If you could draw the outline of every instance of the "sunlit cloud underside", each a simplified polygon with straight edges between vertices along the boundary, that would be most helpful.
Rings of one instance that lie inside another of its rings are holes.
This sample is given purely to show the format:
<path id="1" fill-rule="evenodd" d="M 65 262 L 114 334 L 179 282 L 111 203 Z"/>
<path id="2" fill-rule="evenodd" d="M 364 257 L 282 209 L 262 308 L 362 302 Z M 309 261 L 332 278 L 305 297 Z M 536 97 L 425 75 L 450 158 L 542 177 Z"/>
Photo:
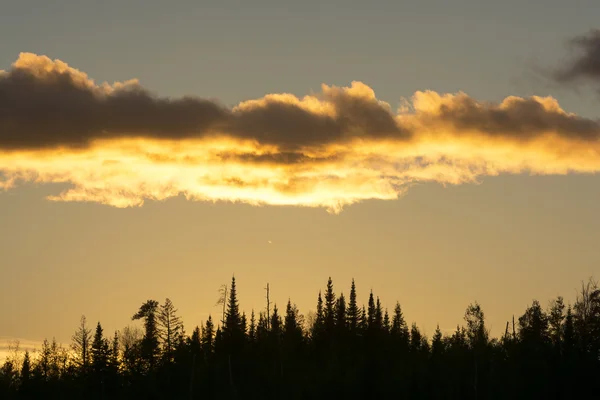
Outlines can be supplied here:
<path id="1" fill-rule="evenodd" d="M 161 98 L 145 91 L 136 80 L 112 84 L 98 84 L 79 71 L 58 60 L 23 52 L 10 70 L 0 72 L 0 189 L 9 190 L 26 183 L 67 183 L 71 187 L 48 198 L 54 201 L 96 202 L 120 208 L 142 206 L 145 200 L 163 200 L 181 195 L 192 201 L 225 201 L 261 205 L 285 205 L 327 208 L 329 212 L 339 213 L 345 206 L 368 199 L 395 200 L 413 184 L 423 182 L 450 184 L 476 183 L 484 176 L 525 173 L 540 174 L 595 173 L 600 169 L 599 123 L 564 111 L 551 97 L 507 98 L 500 103 L 479 102 L 462 93 L 440 94 L 430 91 L 417 92 L 409 99 L 404 99 L 397 110 L 377 99 L 373 90 L 362 82 L 354 82 L 348 87 L 322 86 L 321 91 L 300 98 L 290 94 L 271 94 L 228 108 L 212 101 L 189 97 L 178 99 Z"/>

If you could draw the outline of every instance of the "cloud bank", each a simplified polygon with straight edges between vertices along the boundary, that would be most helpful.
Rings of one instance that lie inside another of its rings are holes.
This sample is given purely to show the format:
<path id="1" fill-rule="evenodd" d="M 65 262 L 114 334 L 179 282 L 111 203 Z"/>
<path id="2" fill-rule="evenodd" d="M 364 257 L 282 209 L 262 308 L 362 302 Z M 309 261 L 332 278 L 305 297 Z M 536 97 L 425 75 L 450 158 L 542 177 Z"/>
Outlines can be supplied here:
<path id="1" fill-rule="evenodd" d="M 145 200 L 163 200 L 183 194 L 188 200 L 241 202 L 256 205 L 283 205 L 323 207 L 332 212 L 340 212 L 344 206 L 369 199 L 396 199 L 415 183 L 459 184 L 479 181 L 481 177 L 509 173 L 557 174 L 597 172 L 600 168 L 600 123 L 564 111 L 553 97 L 508 97 L 499 103 L 480 102 L 463 93 L 443 94 L 419 90 L 397 110 L 377 99 L 373 90 L 362 82 L 352 82 L 349 88 L 323 85 L 320 92 L 298 97 L 291 94 L 271 94 L 228 108 L 216 102 L 195 97 L 165 98 L 146 91 L 137 80 L 100 84 L 64 62 L 29 53 L 22 53 L 9 70 L 0 72 L 0 189 L 8 190 L 22 183 L 69 183 L 71 188 L 48 198 L 57 201 L 91 201 L 118 207 L 142 206 Z"/>

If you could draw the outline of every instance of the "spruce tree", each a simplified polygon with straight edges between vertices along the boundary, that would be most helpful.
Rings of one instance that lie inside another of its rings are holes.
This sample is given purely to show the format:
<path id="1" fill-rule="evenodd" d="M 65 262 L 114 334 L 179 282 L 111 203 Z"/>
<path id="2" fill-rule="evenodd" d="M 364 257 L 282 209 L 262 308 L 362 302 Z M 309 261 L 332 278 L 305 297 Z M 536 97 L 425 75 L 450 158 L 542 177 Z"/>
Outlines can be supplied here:
<path id="1" fill-rule="evenodd" d="M 347 311 L 348 328 L 351 333 L 356 333 L 358 327 L 360 311 L 357 302 L 357 295 L 356 291 L 355 282 L 353 278 L 352 280 Z"/>
<path id="2" fill-rule="evenodd" d="M 325 297 L 324 317 L 325 329 L 328 335 L 333 332 L 335 324 L 335 304 L 336 298 L 331 277 L 329 277 L 326 290 Z"/>
<path id="3" fill-rule="evenodd" d="M 103 329 L 99 321 L 96 327 L 94 336 L 91 347 L 91 365 L 93 370 L 96 375 L 100 375 L 105 373 L 108 367 L 110 358 L 110 351 L 108 341 L 104 338 L 103 333 Z"/>
<path id="4" fill-rule="evenodd" d="M 225 320 L 223 328 L 223 335 L 230 340 L 239 340 L 243 335 L 244 329 L 242 325 L 242 317 L 239 310 L 239 306 L 237 296 L 235 277 L 232 277 L 232 283 L 229 292 L 227 309 L 225 315 Z"/>
<path id="5" fill-rule="evenodd" d="M 211 315 L 209 315 L 207 320 L 202 330 L 201 342 L 201 346 L 203 351 L 205 355 L 211 354 L 214 349 L 214 339 L 215 333 Z"/>
<path id="6" fill-rule="evenodd" d="M 256 340 L 256 322 L 254 309 L 252 309 L 250 323 L 248 333 L 248 339 L 250 343 L 254 343 Z"/>

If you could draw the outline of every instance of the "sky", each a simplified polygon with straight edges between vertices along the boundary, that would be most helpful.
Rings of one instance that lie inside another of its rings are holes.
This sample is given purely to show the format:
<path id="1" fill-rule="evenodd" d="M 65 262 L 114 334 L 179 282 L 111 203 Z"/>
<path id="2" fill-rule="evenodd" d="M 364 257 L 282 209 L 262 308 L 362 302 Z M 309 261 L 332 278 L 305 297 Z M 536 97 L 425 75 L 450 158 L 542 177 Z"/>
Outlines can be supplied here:
<path id="1" fill-rule="evenodd" d="M 269 282 L 272 299 L 282 308 L 290 297 L 305 314 L 315 307 L 317 295 L 331 275 L 335 288 L 347 295 L 352 277 L 356 280 L 360 300 L 365 303 L 371 289 L 390 310 L 398 299 L 409 322 L 415 321 L 430 336 L 438 323 L 443 330 L 455 329 L 470 302 L 479 301 L 494 335 L 500 335 L 511 316 L 519 316 L 534 298 L 545 304 L 560 293 L 571 302 L 581 281 L 598 274 L 599 179 L 598 61 L 577 65 L 568 41 L 597 29 L 598 1 L 515 1 L 259 1 L 21 1 L 6 0 L 0 18 L 0 104 L 0 304 L 0 340 L 18 339 L 30 345 L 47 337 L 68 344 L 82 314 L 110 331 L 124 328 L 145 299 L 172 299 L 189 331 L 220 310 L 215 305 L 219 288 L 235 274 L 241 307 L 247 312 L 264 308 L 264 288 Z"/>

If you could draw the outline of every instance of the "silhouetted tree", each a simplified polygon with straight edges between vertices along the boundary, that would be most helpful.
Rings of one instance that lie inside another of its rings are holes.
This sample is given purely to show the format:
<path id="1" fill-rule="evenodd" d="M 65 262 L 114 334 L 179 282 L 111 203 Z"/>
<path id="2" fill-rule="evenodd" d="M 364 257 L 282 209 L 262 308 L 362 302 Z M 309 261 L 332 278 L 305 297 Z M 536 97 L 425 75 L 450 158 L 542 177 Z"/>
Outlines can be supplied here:
<path id="1" fill-rule="evenodd" d="M 159 333 L 157 321 L 157 316 L 158 302 L 154 300 L 148 300 L 142 305 L 138 311 L 132 318 L 132 320 L 144 319 L 144 335 L 140 344 L 140 352 L 142 357 L 146 363 L 146 368 L 153 370 L 158 359 L 160 349 L 159 348 Z"/>
<path id="2" fill-rule="evenodd" d="M 75 333 L 72 337 L 72 348 L 76 356 L 75 361 L 80 368 L 81 368 L 83 372 L 87 371 L 90 359 L 91 335 L 91 330 L 87 326 L 87 321 L 85 316 L 82 316 L 80 320 L 80 325 Z"/>
<path id="3" fill-rule="evenodd" d="M 161 340 L 163 349 L 163 354 L 165 361 L 172 362 L 176 343 L 180 334 L 183 329 L 183 325 L 180 318 L 177 315 L 177 310 L 169 298 L 168 297 L 160 307 L 158 314 L 159 331 L 159 336 Z"/>

